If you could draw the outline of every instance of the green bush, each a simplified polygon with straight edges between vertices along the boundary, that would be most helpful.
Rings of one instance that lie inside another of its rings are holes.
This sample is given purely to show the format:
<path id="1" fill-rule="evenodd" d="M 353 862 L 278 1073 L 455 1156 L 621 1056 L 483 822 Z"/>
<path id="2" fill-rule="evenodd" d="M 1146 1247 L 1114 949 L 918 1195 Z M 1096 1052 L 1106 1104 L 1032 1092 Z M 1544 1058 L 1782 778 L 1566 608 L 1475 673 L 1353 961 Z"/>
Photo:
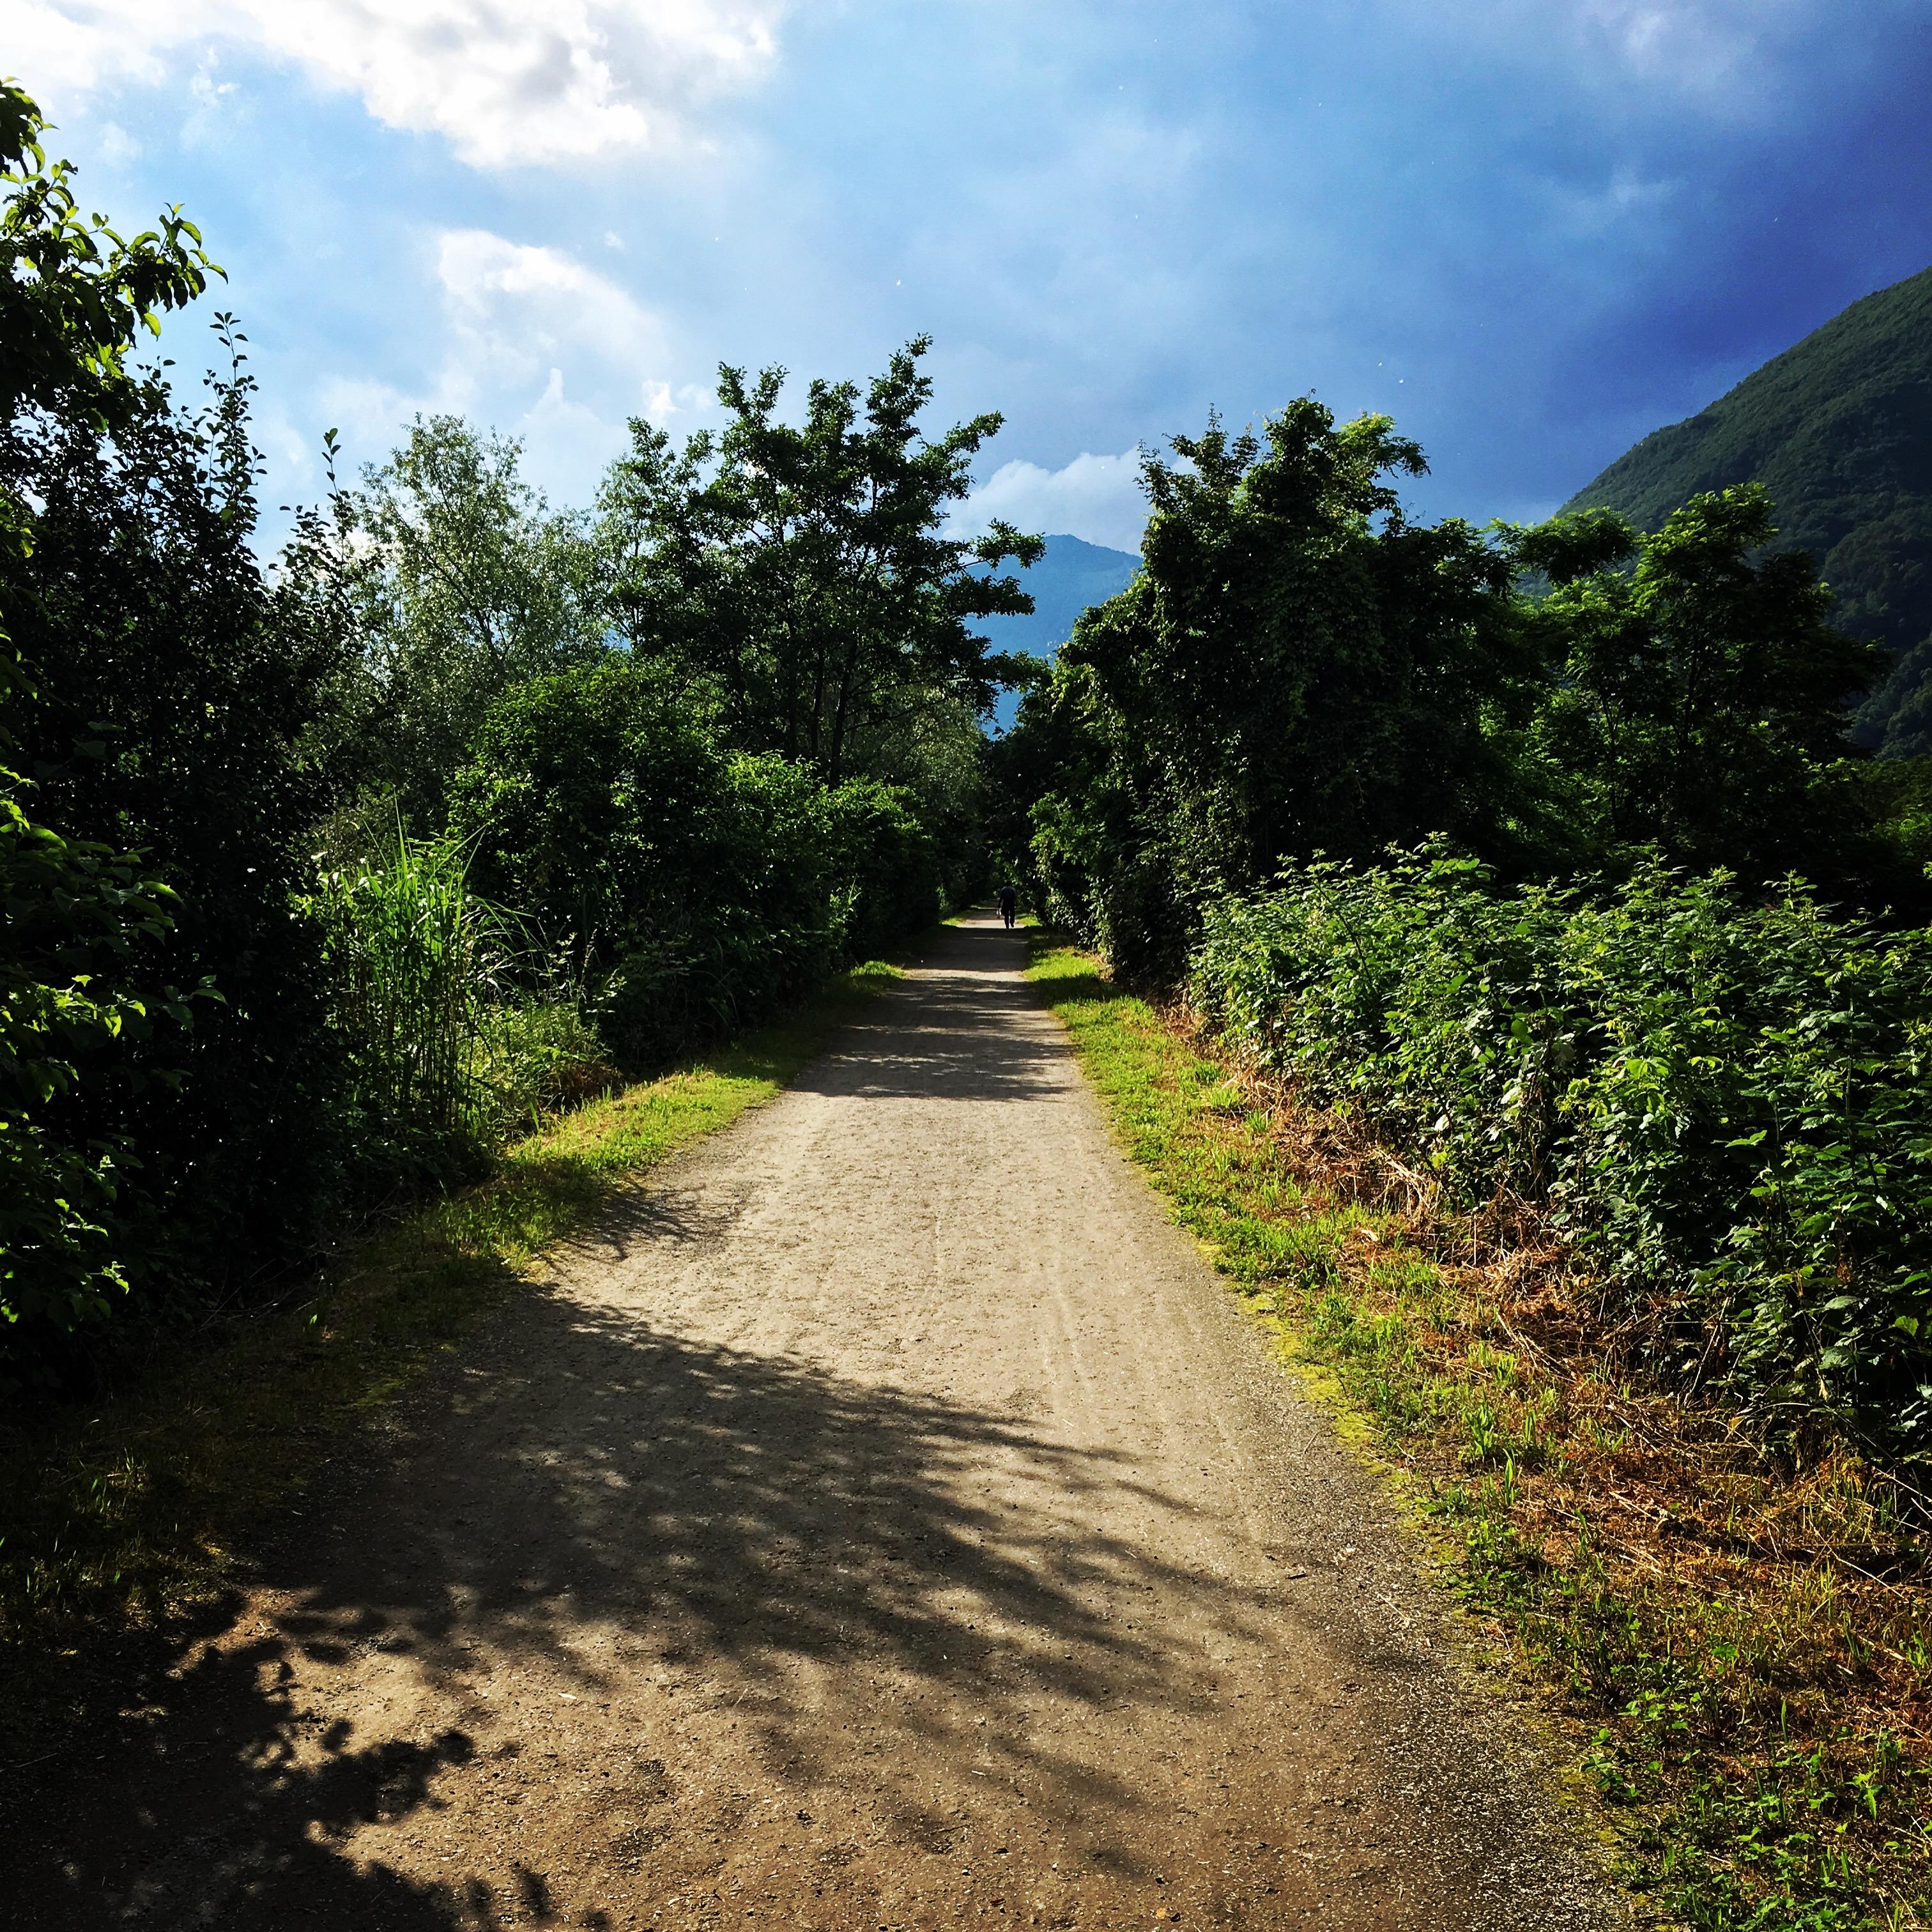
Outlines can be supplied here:
<path id="1" fill-rule="evenodd" d="M 0 1385 L 7 1360 L 44 1353 L 53 1340 L 107 1314 L 129 1288 L 127 1258 L 113 1231 L 122 1174 L 139 1161 L 126 1134 L 75 1132 L 70 1118 L 80 1082 L 121 1084 L 131 1077 L 128 1055 L 149 1033 L 148 1004 L 127 988 L 130 969 L 169 930 L 170 894 L 129 857 L 94 845 L 70 842 L 28 818 L 21 799 L 28 789 L 14 773 L 0 772 L 9 795 L 0 794 L 0 899 L 9 941 L 0 964 L 0 1318 L 10 1331 L 0 1353 Z M 148 1078 L 178 1078 L 178 1069 L 153 1066 Z"/>
<path id="2" fill-rule="evenodd" d="M 47 158 L 40 110 L 17 87 L 0 82 L 0 880 L 8 942 L 0 963 L 0 1380 L 81 1384 L 100 1367 L 99 1318 L 133 1299 L 156 1316 L 184 1301 L 230 1294 L 307 1247 L 336 1179 L 331 1066 L 312 928 L 291 914 L 318 794 L 297 749 L 330 660 L 326 639 L 307 626 L 261 572 L 240 338 L 220 323 L 231 368 L 199 414 L 179 410 L 164 380 L 129 369 L 133 343 L 203 291 L 210 267 L 194 227 L 176 210 L 128 242 L 76 202 L 69 164 Z"/>
<path id="3" fill-rule="evenodd" d="M 830 793 L 827 801 L 831 855 L 834 862 L 838 925 L 844 952 L 855 962 L 877 956 L 904 935 L 932 923 L 940 914 L 941 884 L 936 843 L 920 820 L 913 794 L 908 789 L 867 779 L 849 781 Z"/>
<path id="4" fill-rule="evenodd" d="M 474 1081 L 489 1110 L 486 1125 L 494 1140 L 536 1127 L 546 1118 L 610 1087 L 613 1078 L 598 1033 L 578 998 L 567 988 L 550 994 L 514 1000 L 485 1009 L 476 1034 L 471 1062 Z"/>
<path id="5" fill-rule="evenodd" d="M 1746 896 L 1724 872 L 1693 878 L 1650 866 L 1600 900 L 1552 889 L 1498 892 L 1481 868 L 1432 848 L 1376 868 L 1318 861 L 1288 868 L 1270 890 L 1210 906 L 1190 984 L 1199 1008 L 1258 1062 L 1288 1077 L 1316 1102 L 1355 1108 L 1430 1163 L 1466 1202 L 1506 1190 L 1550 1204 L 1590 1266 L 1640 1322 L 1657 1366 L 1688 1386 L 1718 1382 L 1765 1425 L 1793 1440 L 1823 1426 L 1848 1431 L 1896 1459 L 1932 1454 L 1932 932 L 1893 932 L 1832 914 L 1801 881 Z"/>
<path id="6" fill-rule="evenodd" d="M 877 950 L 937 912 L 937 866 L 906 792 L 861 780 L 829 790 L 808 766 L 774 754 L 736 754 L 722 746 L 661 669 L 618 658 L 526 682 L 505 694 L 484 724 L 472 760 L 453 785 L 454 831 L 471 850 L 478 888 L 524 914 L 589 988 L 591 1011 L 610 1055 L 622 1067 L 641 1070 L 754 1020 L 820 982 L 842 959 Z"/>
<path id="7" fill-rule="evenodd" d="M 490 1138 L 491 1112 L 474 1069 L 485 1014 L 506 982 L 512 947 L 503 918 L 470 890 L 464 854 L 451 842 L 415 842 L 399 832 L 386 857 L 325 875 L 311 905 L 326 937 L 324 961 L 334 1001 L 333 1019 L 349 1070 L 348 1099 L 364 1162 L 380 1170 L 423 1166 L 432 1171 L 468 1165 Z"/>

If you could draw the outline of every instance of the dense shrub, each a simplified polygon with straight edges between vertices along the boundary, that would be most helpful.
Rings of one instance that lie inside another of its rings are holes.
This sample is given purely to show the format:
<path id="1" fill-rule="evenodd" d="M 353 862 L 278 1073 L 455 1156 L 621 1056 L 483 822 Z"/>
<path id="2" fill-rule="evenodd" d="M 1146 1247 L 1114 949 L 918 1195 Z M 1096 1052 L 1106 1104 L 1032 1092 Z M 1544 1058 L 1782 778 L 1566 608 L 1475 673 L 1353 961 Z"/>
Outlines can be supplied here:
<path id="1" fill-rule="evenodd" d="M 1745 896 L 1724 873 L 1692 878 L 1649 867 L 1599 900 L 1555 890 L 1498 892 L 1479 867 L 1433 849 L 1374 868 L 1318 860 L 1288 868 L 1270 890 L 1211 907 L 1190 981 L 1192 998 L 1234 1042 L 1318 1102 L 1356 1108 L 1430 1162 L 1466 1200 L 1507 1190 L 1550 1204 L 1586 1259 L 1640 1323 L 1658 1365 L 1686 1383 L 1723 1382 L 1738 1404 L 1789 1434 L 1829 1423 L 1912 1459 L 1932 1453 L 1932 932 L 1890 932 L 1832 913 L 1801 883 Z"/>
<path id="2" fill-rule="evenodd" d="M 844 957 L 878 950 L 937 913 L 937 866 L 905 794 L 862 780 L 829 790 L 808 767 L 776 755 L 734 753 L 718 743 L 662 669 L 615 658 L 527 682 L 507 693 L 484 723 L 472 762 L 454 782 L 454 826 L 469 849 L 478 890 L 524 914 L 583 978 L 608 1052 L 630 1069 L 656 1065 L 694 1042 L 725 1034 L 812 986 Z"/>
<path id="3" fill-rule="evenodd" d="M 905 934 L 934 922 L 940 911 L 941 887 L 936 842 L 922 823 L 911 792 L 873 780 L 854 780 L 836 788 L 826 799 L 836 915 L 843 950 L 856 961 L 875 956 Z"/>
<path id="4" fill-rule="evenodd" d="M 116 1041 L 113 1077 L 80 1079 L 48 1112 L 48 1125 L 74 1145 L 120 1144 L 114 1238 L 136 1287 L 158 1294 L 228 1290 L 246 1270 L 302 1251 L 334 1198 L 340 1146 L 327 1130 L 336 1081 L 316 932 L 295 913 L 310 872 L 307 835 L 319 795 L 298 748 L 327 665 L 327 646 L 289 618 L 258 566 L 246 380 L 230 379 L 200 415 L 184 413 L 158 386 L 126 394 L 111 436 L 83 419 L 21 418 L 0 440 L 0 485 L 34 504 L 31 550 L 5 573 L 0 612 L 24 668 L 10 711 L 36 820 L 65 839 L 130 853 L 172 891 L 167 927 L 122 958 L 114 983 L 144 1010 L 142 1028 Z"/>
<path id="5" fill-rule="evenodd" d="M 113 1231 L 122 1174 L 139 1162 L 126 1133 L 73 1132 L 70 1120 L 80 1085 L 120 1087 L 134 1077 L 130 1060 L 151 1032 L 148 1006 L 127 984 L 171 925 L 171 895 L 129 857 L 98 845 L 66 840 L 26 815 L 32 792 L 14 773 L 0 772 L 10 796 L 0 795 L 0 914 L 4 914 L 8 946 L 0 956 L 0 1317 L 10 1331 L 7 1357 L 43 1352 L 65 1334 L 106 1314 L 129 1287 L 127 1261 Z M 179 1067 L 150 1062 L 147 1078 L 178 1079 Z"/>

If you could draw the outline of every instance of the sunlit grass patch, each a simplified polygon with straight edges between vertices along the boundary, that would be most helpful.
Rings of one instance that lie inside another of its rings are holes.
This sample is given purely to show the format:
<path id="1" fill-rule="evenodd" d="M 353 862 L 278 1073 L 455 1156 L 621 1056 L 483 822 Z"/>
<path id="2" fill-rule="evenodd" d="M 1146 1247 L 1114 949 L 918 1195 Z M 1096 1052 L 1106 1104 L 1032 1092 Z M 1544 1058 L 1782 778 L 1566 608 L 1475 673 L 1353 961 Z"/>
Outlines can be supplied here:
<path id="1" fill-rule="evenodd" d="M 1931 1923 L 1932 1618 L 1922 1540 L 1898 1488 L 1846 1454 L 1800 1470 L 1774 1462 L 1718 1412 L 1690 1408 L 1621 1380 L 1617 1350 L 1593 1325 L 1595 1298 L 1532 1220 L 1505 1238 L 1444 1212 L 1426 1184 L 1353 1128 L 1261 1084 L 1186 1022 L 1113 986 L 1098 961 L 1040 934 L 1030 974 L 1065 1024 L 1117 1135 L 1345 1436 L 1414 1477 L 1412 1492 L 1442 1530 L 1456 1586 L 1516 1668 L 1540 1681 L 1576 1736 L 1580 1769 L 1623 1822 L 1625 1872 L 1655 1924 L 1694 1928 L 1892 1932 Z"/>
<path id="2" fill-rule="evenodd" d="M 819 1052 L 834 1030 L 902 970 L 876 961 L 854 970 L 795 1013 L 675 1071 L 590 1102 L 505 1150 L 487 1178 L 368 1233 L 279 1307 L 235 1318 L 222 1334 L 200 1336 L 99 1401 L 0 1432 L 0 1750 L 13 1758 L 82 1701 L 91 1654 L 122 1634 L 158 1628 L 190 1605 L 216 1595 L 236 1574 L 233 1552 L 246 1532 L 307 1484 L 344 1428 L 391 1398 L 486 1312 L 523 1288 L 543 1252 L 582 1225 L 626 1182 L 774 1096 Z"/>

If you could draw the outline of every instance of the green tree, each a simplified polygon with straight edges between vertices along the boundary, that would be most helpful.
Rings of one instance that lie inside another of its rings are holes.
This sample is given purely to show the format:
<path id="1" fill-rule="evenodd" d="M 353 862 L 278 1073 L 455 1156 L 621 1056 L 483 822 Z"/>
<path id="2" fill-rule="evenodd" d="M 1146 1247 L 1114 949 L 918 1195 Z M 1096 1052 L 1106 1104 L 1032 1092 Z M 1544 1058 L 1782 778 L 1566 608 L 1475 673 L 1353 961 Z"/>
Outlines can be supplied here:
<path id="1" fill-rule="evenodd" d="M 1005 668 L 970 626 L 976 617 L 1030 610 L 1030 600 L 999 565 L 1036 560 L 1042 542 L 1000 523 L 976 542 L 946 534 L 948 507 L 968 494 L 971 459 L 1001 425 L 997 414 L 981 415 L 931 440 L 918 427 L 932 396 L 924 337 L 910 342 L 862 393 L 856 382 L 812 382 L 802 424 L 778 417 L 785 372 L 720 368 L 718 397 L 731 418 L 722 432 L 694 434 L 680 449 L 662 430 L 634 421 L 631 453 L 613 467 L 599 503 L 602 543 L 614 570 L 614 615 L 639 656 L 662 656 L 711 705 L 733 744 L 807 760 L 834 784 L 854 771 L 895 778 L 880 766 L 902 733 L 909 706 L 936 700 L 984 711 Z"/>
<path id="2" fill-rule="evenodd" d="M 133 1279 L 156 1292 L 226 1285 L 307 1246 L 334 1186 L 335 1152 L 328 1130 L 335 1076 L 318 934 L 298 910 L 310 880 L 310 836 L 324 798 L 301 748 L 334 661 L 332 644 L 265 580 L 254 548 L 256 513 L 239 338 L 224 327 L 237 361 L 198 413 L 182 412 L 158 382 L 128 398 L 111 436 L 76 415 L 23 422 L 0 441 L 0 478 L 34 504 L 30 550 L 8 587 L 4 614 L 32 687 L 15 707 L 39 814 L 60 834 L 117 852 L 139 851 L 170 890 L 169 929 L 118 975 L 148 1015 L 144 1036 L 122 1035 L 112 1059 L 77 1080 L 52 1114 L 71 1136 L 122 1144 L 116 1239 Z"/>
<path id="3" fill-rule="evenodd" d="M 1861 836 L 1853 789 L 1830 784 L 1827 774 L 1850 754 L 1847 706 L 1882 669 L 1882 650 L 1831 626 L 1832 597 L 1808 554 L 1766 550 L 1777 534 L 1768 497 L 1751 485 L 1695 496 L 1647 536 L 1610 512 L 1574 512 L 1514 537 L 1517 560 L 1550 580 L 1535 614 L 1554 670 L 1532 736 L 1548 766 L 1561 773 L 1584 848 L 1612 860 L 1642 845 L 1700 867 L 1720 864 L 1760 880 L 1796 870 L 1835 884 L 1858 869 Z"/>
<path id="4" fill-rule="evenodd" d="M 616 957 L 655 932 L 678 927 L 688 911 L 707 902 L 704 872 L 722 862 L 712 836 L 728 757 L 657 668 L 616 658 L 524 682 L 500 696 L 478 728 L 471 758 L 452 784 L 453 829 L 474 850 L 471 874 L 478 891 L 532 920 L 550 944 L 569 948 L 578 964 Z"/>
<path id="5" fill-rule="evenodd" d="M 866 782 L 887 786 L 904 799 L 929 842 L 941 896 L 951 905 L 968 903 L 986 886 L 991 862 L 993 798 L 988 741 L 978 710 L 970 704 L 936 692 L 908 692 L 897 710 L 879 718 L 853 763 L 860 772 L 890 775 Z"/>
<path id="6" fill-rule="evenodd" d="M 527 681 L 506 692 L 479 728 L 474 757 L 452 785 L 453 829 L 470 851 L 476 890 L 524 914 L 547 950 L 568 955 L 612 1057 L 632 1070 L 650 1069 L 698 1039 L 726 1032 L 812 984 L 837 958 L 840 938 L 833 916 L 832 842 L 822 787 L 809 770 L 778 756 L 732 754 L 692 714 L 661 668 L 618 658 Z"/>
<path id="7" fill-rule="evenodd" d="M 508 686 L 599 656 L 605 631 L 601 577 L 580 519 L 554 513 L 518 473 L 521 446 L 447 415 L 418 419 L 387 463 L 365 470 L 362 489 L 335 493 L 332 517 L 310 525 L 290 562 L 303 598 L 344 633 L 350 650 L 318 738 L 341 801 L 377 802 L 422 828 L 441 826 L 448 779 L 466 760 L 484 715 Z"/>
<path id="8" fill-rule="evenodd" d="M 1431 829 L 1490 847 L 1519 838 L 1510 736 L 1534 701 L 1536 659 L 1512 592 L 1509 554 L 1464 523 L 1411 524 L 1390 478 L 1423 472 L 1421 452 L 1378 416 L 1337 427 L 1325 406 L 1304 398 L 1268 422 L 1264 436 L 1228 434 L 1214 420 L 1203 436 L 1172 440 L 1178 464 L 1149 458 L 1143 476 L 1151 506 L 1139 574 L 1125 591 L 1081 620 L 1046 688 L 1028 696 L 1004 764 L 1016 772 L 1030 766 L 1044 789 L 1034 811 L 1036 854 L 1061 910 L 1102 937 L 1126 970 L 1169 976 L 1178 970 L 1203 896 L 1261 879 L 1284 856 L 1317 850 L 1358 855 Z"/>
<path id="9" fill-rule="evenodd" d="M 64 1331 L 104 1312 L 129 1286 L 112 1232 L 120 1173 L 134 1156 L 125 1136 L 76 1122 L 69 1111 L 76 1088 L 148 1030 L 148 1010 L 130 980 L 170 925 L 168 892 L 133 856 L 44 824 L 32 781 L 19 770 L 22 712 L 39 695 L 10 628 L 32 602 L 26 572 L 34 540 L 35 503 L 20 476 L 0 479 L 0 898 L 7 938 L 0 955 L 0 1317 L 15 1332 L 0 1359 L 28 1358 L 48 1331 Z M 69 162 L 47 160 L 44 117 L 25 92 L 9 81 L 0 84 L 0 417 L 10 444 L 28 423 L 71 415 L 100 428 L 125 419 L 135 388 L 125 359 L 140 332 L 201 293 L 211 268 L 194 227 L 170 209 L 154 230 L 128 240 L 78 210 Z"/>
<path id="10" fill-rule="evenodd" d="M 220 273 L 202 250 L 200 232 L 175 208 L 165 211 L 154 228 L 126 240 L 99 217 L 83 217 L 73 195 L 71 162 L 49 160 L 40 137 L 50 130 L 35 102 L 13 81 L 0 81 L 0 412 L 10 421 L 23 410 L 83 415 L 103 428 L 117 416 L 138 385 L 128 373 L 126 358 L 142 332 L 158 335 L 160 314 L 184 307 L 204 292 L 208 274 Z M 9 528 L 20 529 L 20 506 L 8 505 Z"/>
<path id="11" fill-rule="evenodd" d="M 129 367 L 135 334 L 200 293 L 212 268 L 178 214 L 130 242 L 76 214 L 67 165 L 46 162 L 32 104 L 13 90 L 3 97 L 7 193 L 0 230 L 10 271 L 0 278 L 7 416 L 0 425 L 0 624 L 5 633 L 6 811 L 0 858 L 10 946 L 0 972 L 0 1122 L 11 1352 L 20 1362 L 73 1365 L 58 1337 L 136 1288 L 150 1297 L 229 1287 L 307 1243 L 328 1182 L 331 1057 L 314 934 L 296 914 L 316 799 L 298 756 L 327 652 L 264 580 L 255 556 L 254 466 L 239 336 L 223 320 L 231 365 L 198 414 L 178 410 L 163 383 Z"/>

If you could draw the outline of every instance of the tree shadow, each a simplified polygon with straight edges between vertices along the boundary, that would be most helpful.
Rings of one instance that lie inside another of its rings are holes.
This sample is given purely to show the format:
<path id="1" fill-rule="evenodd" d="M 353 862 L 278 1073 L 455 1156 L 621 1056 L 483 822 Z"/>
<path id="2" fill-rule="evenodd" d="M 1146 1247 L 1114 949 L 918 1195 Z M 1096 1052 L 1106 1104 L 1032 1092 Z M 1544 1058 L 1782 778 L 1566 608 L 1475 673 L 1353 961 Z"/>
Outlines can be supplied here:
<path id="1" fill-rule="evenodd" d="M 1024 960 L 1024 940 L 995 926 L 951 927 L 922 961 L 914 1008 L 904 994 L 890 994 L 853 1023 L 838 1042 L 794 1083 L 804 1091 L 836 1096 L 952 1100 L 1028 1100 L 1065 1090 L 1070 1084 L 1070 1049 L 1055 1028 L 1039 1024 L 1040 1004 L 1033 987 L 1014 971 Z"/>
<path id="2" fill-rule="evenodd" d="M 1053 1442 L 1018 1417 L 840 1377 L 811 1362 L 689 1340 L 608 1308 L 543 1295 L 520 1300 L 410 1406 L 408 1420 L 358 1480 L 345 1475 L 258 1568 L 285 1608 L 272 1628 L 230 1628 L 183 1648 L 146 1712 L 124 1721 L 92 1766 L 61 1770 L 16 1846 L 23 1926 L 476 1928 L 496 1924 L 493 1892 L 479 1874 L 428 1885 L 347 1848 L 359 1826 L 466 1804 L 483 1714 L 478 1654 L 503 1672 L 540 1666 L 589 1703 L 618 1694 L 638 1654 L 614 1659 L 586 1634 L 631 1632 L 663 1667 L 694 1663 L 736 1683 L 754 1754 L 768 1774 L 808 1792 L 836 1766 L 848 1724 L 842 1690 L 895 1672 L 937 1694 L 904 1707 L 907 1738 L 941 1754 L 968 1738 L 1000 1774 L 1023 1775 L 1065 1819 L 1132 1799 L 1118 1778 L 1067 1750 L 1029 1741 L 1024 1724 L 962 1727 L 1051 1699 L 1077 1706 L 1179 1712 L 1210 1654 L 1254 1639 L 1265 1606 L 1252 1591 L 1154 1558 L 1156 1535 L 1096 1534 L 1081 1498 L 1108 1491 L 1111 1520 L 1132 1524 L 1188 1507 L 1142 1480 L 1130 1455 Z M 361 1738 L 318 1724 L 288 1687 L 299 1672 L 356 1670 L 374 1654 L 429 1694 L 434 1736 Z M 826 1700 L 808 1712 L 790 1708 L 782 1688 L 801 1663 L 814 1666 Z M 514 1917 L 541 1922 L 549 1880 L 526 1868 Z M 1160 1631 L 1135 1628 L 1132 1610 L 1153 1595 L 1181 1613 Z M 911 1841 L 947 1827 L 910 1804 L 895 1823 Z M 658 1208 L 650 1238 L 701 1239 Z"/>

